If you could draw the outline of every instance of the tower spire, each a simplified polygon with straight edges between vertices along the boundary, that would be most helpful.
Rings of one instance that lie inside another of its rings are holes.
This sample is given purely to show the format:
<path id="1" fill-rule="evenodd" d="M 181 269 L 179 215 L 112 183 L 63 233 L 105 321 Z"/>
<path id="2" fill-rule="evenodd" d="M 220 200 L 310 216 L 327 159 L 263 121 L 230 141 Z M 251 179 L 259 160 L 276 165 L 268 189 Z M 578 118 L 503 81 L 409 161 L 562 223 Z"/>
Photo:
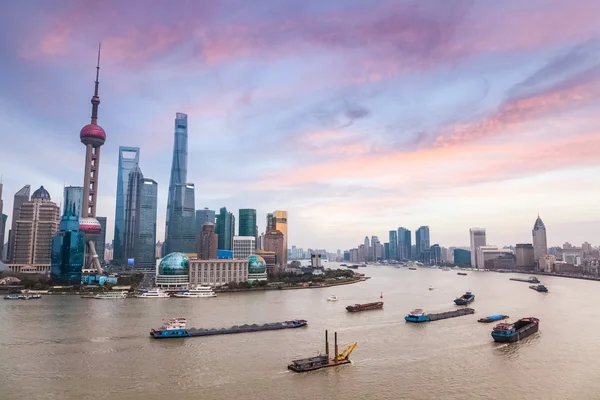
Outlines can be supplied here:
<path id="1" fill-rule="evenodd" d="M 96 125 L 98 117 L 98 105 L 100 104 L 100 100 L 98 92 L 99 86 L 99 68 L 101 47 L 101 43 L 99 43 L 98 51 L 97 66 L 94 95 L 91 100 L 92 106 L 93 104 L 92 111 L 91 124 Z"/>

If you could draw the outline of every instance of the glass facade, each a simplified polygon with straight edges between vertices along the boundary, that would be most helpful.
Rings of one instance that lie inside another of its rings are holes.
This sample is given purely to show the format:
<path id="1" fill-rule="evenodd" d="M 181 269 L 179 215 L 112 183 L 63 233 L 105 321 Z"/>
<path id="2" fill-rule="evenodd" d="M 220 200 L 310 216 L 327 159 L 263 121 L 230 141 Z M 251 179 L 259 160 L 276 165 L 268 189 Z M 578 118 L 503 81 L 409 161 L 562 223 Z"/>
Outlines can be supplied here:
<path id="1" fill-rule="evenodd" d="M 392 258 L 391 259 L 390 247 L 390 243 L 386 242 L 384 244 L 384 259 L 387 260 L 391 260 Z"/>
<path id="2" fill-rule="evenodd" d="M 429 227 L 425 226 L 421 226 L 416 232 L 416 237 L 415 235 L 416 243 L 416 259 L 419 261 L 423 261 L 429 258 L 423 254 L 430 249 L 430 242 Z"/>
<path id="3" fill-rule="evenodd" d="M 114 237 L 113 260 L 120 262 L 125 259 L 125 236 L 126 214 L 127 191 L 129 186 L 129 178 L 131 171 L 138 167 L 139 163 L 139 147 L 133 147 L 119 146 L 118 171 L 116 197 L 115 225 L 114 230 Z"/>
<path id="4" fill-rule="evenodd" d="M 283 258 L 281 261 L 281 267 L 286 269 L 287 265 L 288 241 L 288 226 L 287 217 L 288 219 L 287 211 L 277 210 L 273 212 L 273 218 L 275 222 L 275 230 L 280 231 L 283 235 Z"/>
<path id="5" fill-rule="evenodd" d="M 214 210 L 211 210 L 207 208 L 202 209 L 204 210 L 196 210 L 196 232 L 198 233 L 202 232 L 204 224 L 204 223 L 208 222 L 214 224 L 215 224 L 215 222 L 216 214 Z"/>
<path id="6" fill-rule="evenodd" d="M 411 238 L 412 232 L 406 228 L 400 227 L 397 232 L 398 240 L 398 244 L 397 251 L 399 260 L 408 260 L 412 259 L 412 247 Z"/>
<path id="7" fill-rule="evenodd" d="M 256 226 L 256 209 L 239 209 L 239 219 L 238 236 L 248 236 L 257 237 Z"/>
<path id="8" fill-rule="evenodd" d="M 156 232 L 157 210 L 158 186 L 154 180 L 143 178 L 140 182 L 138 193 L 138 214 L 136 230 L 137 242 L 134 258 L 135 262 L 135 268 L 149 269 L 154 267 L 156 263 Z"/>
<path id="9" fill-rule="evenodd" d="M 185 254 L 177 252 L 169 254 L 162 259 L 159 264 L 158 271 L 158 275 L 165 275 L 169 276 L 178 275 L 189 275 L 189 258 Z"/>
<path id="10" fill-rule="evenodd" d="M 194 253 L 196 250 L 196 224 L 195 213 L 194 184 L 175 185 L 175 187 L 171 218 L 168 228 L 169 230 L 165 244 L 167 253 L 177 252 L 188 253 Z"/>
<path id="11" fill-rule="evenodd" d="M 68 214 L 62 217 L 60 224 L 59 232 L 52 238 L 51 249 L 51 276 L 54 281 L 69 284 L 81 284 L 82 268 L 84 263 L 85 243 L 83 235 L 79 231 L 79 219 L 78 215 Z"/>
<path id="12" fill-rule="evenodd" d="M 463 249 L 454 249 L 453 254 L 454 252 L 454 264 L 458 266 L 470 266 L 471 264 L 471 252 L 467 250 Z"/>
<path id="13" fill-rule="evenodd" d="M 388 260 L 397 260 L 398 258 L 398 251 L 397 253 L 398 242 L 397 233 L 394 229 L 393 231 L 389 231 L 389 249 Z"/>
<path id="14" fill-rule="evenodd" d="M 75 215 L 83 218 L 82 209 L 83 205 L 84 189 L 83 187 L 73 186 L 68 186 L 64 188 L 63 216 L 68 209 L 70 213 L 73 207 L 75 207 Z"/>
<path id="15" fill-rule="evenodd" d="M 139 217 L 138 213 L 139 209 L 138 198 L 141 181 L 143 179 L 143 175 L 139 167 L 136 166 L 129 174 L 126 202 L 125 217 L 125 224 L 124 245 L 125 249 L 123 258 L 120 264 L 125 265 L 127 260 L 135 257 L 137 241 L 137 234 L 136 230 Z"/>
<path id="16" fill-rule="evenodd" d="M 104 255 L 105 251 L 106 233 L 106 229 L 107 217 L 96 217 L 101 226 L 101 232 L 98 238 L 94 241 L 96 252 L 101 263 L 104 264 L 105 262 Z"/>
<path id="17" fill-rule="evenodd" d="M 233 214 L 227 211 L 226 206 L 220 209 L 218 217 L 217 216 L 216 232 L 218 236 L 218 249 L 223 250 L 233 250 L 233 237 L 235 233 L 235 218 Z"/>
<path id="18" fill-rule="evenodd" d="M 177 197 L 178 188 L 187 183 L 187 158 L 188 136 L 188 122 L 187 115 L 182 113 L 177 113 L 174 125 L 174 144 L 167 202 L 167 208 L 165 232 L 165 241 L 168 249 L 171 248 L 169 243 L 171 233 L 177 230 L 170 229 L 169 225 L 174 217 Z"/>

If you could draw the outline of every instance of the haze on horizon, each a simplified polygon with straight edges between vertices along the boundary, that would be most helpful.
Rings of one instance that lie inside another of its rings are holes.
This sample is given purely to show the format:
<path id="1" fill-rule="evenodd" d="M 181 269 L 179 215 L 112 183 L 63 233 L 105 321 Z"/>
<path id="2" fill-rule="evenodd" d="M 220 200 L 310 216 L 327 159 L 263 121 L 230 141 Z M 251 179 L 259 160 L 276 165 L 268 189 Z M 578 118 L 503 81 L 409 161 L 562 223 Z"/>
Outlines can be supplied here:
<path id="1" fill-rule="evenodd" d="M 377 235 L 385 242 L 390 228 L 431 226 L 431 242 L 447 246 L 469 244 L 469 227 L 486 227 L 488 243 L 500 245 L 531 242 L 531 230 L 538 212 L 548 227 L 548 246 L 587 241 L 598 246 L 600 157 L 600 2 L 547 0 L 491 2 L 470 0 L 422 1 L 412 0 L 254 1 L 247 0 L 146 2 L 34 0 L 6 3 L 0 19 L 0 67 L 0 172 L 3 176 L 4 212 L 12 219 L 12 195 L 26 184 L 46 187 L 55 202 L 61 203 L 63 185 L 83 185 L 84 146 L 79 142 L 79 130 L 89 122 L 98 41 L 102 43 L 99 122 L 108 135 L 102 150 L 98 215 L 108 217 L 107 241 L 113 237 L 118 146 L 140 146 L 140 169 L 159 184 L 158 239 L 163 239 L 175 112 L 189 114 L 189 181 L 196 184 L 196 209 L 226 207 L 237 215 L 239 208 L 257 208 L 260 232 L 265 228 L 265 214 L 278 208 L 289 211 L 289 245 L 344 250 L 362 242 L 365 235 Z"/>

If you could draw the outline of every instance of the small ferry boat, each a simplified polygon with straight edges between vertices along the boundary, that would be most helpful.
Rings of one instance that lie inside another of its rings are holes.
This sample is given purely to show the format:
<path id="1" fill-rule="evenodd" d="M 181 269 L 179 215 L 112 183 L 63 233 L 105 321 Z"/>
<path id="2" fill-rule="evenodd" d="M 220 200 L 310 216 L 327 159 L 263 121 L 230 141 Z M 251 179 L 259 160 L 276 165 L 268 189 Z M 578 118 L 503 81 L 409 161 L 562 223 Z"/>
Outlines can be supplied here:
<path id="1" fill-rule="evenodd" d="M 417 270 L 417 268 L 415 267 L 410 267 L 407 269 L 412 270 Z"/>
<path id="2" fill-rule="evenodd" d="M 159 329 L 151 329 L 150 336 L 155 339 L 170 338 L 195 337 L 229 334 L 255 332 L 296 328 L 307 326 L 307 320 L 297 320 L 273 323 L 269 323 L 261 325 L 249 325 L 233 326 L 229 328 L 208 329 L 200 328 L 186 328 L 186 318 L 173 318 L 166 321 Z"/>
<path id="3" fill-rule="evenodd" d="M 508 319 L 509 317 L 510 316 L 499 314 L 496 315 L 488 316 L 487 317 L 478 319 L 478 322 L 483 323 L 488 323 L 505 319 Z"/>
<path id="4" fill-rule="evenodd" d="M 540 283 L 539 279 L 534 276 L 532 276 L 527 279 L 519 278 L 510 278 L 510 280 L 515 281 L 531 283 L 538 284 Z"/>
<path id="5" fill-rule="evenodd" d="M 335 295 L 330 295 L 327 299 L 327 301 L 339 301 L 339 297 Z"/>
<path id="6" fill-rule="evenodd" d="M 353 265 L 347 265 L 347 268 L 356 269 L 360 268 L 358 267 L 360 266 L 355 264 Z"/>
<path id="7" fill-rule="evenodd" d="M 430 285 L 429 288 L 429 290 L 434 290 L 434 285 Z"/>
<path id="8" fill-rule="evenodd" d="M 169 298 L 170 296 L 168 293 L 159 288 L 154 288 L 142 293 L 138 296 L 136 297 L 141 298 Z"/>
<path id="9" fill-rule="evenodd" d="M 532 317 L 528 317 L 526 318 L 522 318 L 512 324 L 506 323 L 500 323 L 494 328 L 491 334 L 495 342 L 509 343 L 519 341 L 519 340 L 529 336 L 534 333 L 538 332 L 539 328 L 539 319 Z"/>
<path id="10" fill-rule="evenodd" d="M 116 292 L 97 293 L 99 294 L 91 295 L 87 295 L 81 296 L 82 298 L 103 299 L 122 299 L 127 298 L 127 292 L 125 291 L 114 291 Z"/>
<path id="11" fill-rule="evenodd" d="M 172 296 L 180 298 L 212 298 L 217 296 L 210 286 L 197 286 L 197 287 L 189 290 L 182 293 L 177 293 Z"/>
<path id="12" fill-rule="evenodd" d="M 548 292 L 547 286 L 546 288 L 545 285 L 541 284 L 537 284 L 539 285 L 533 285 L 529 286 L 529 288 L 535 290 L 539 292 Z"/>
<path id="13" fill-rule="evenodd" d="M 328 335 L 326 330 L 325 338 L 326 353 L 316 356 L 302 359 L 294 360 L 288 365 L 288 369 L 295 372 L 306 372 L 324 368 L 337 366 L 351 363 L 349 356 L 356 347 L 357 343 L 351 344 L 340 353 L 338 354 L 337 332 L 335 332 L 334 341 L 334 357 L 330 358 Z"/>
<path id="14" fill-rule="evenodd" d="M 343 263 L 339 265 L 342 267 L 346 267 L 348 265 L 344 263 Z"/>
<path id="15" fill-rule="evenodd" d="M 349 312 L 356 312 L 365 311 L 369 310 L 382 309 L 384 304 L 383 302 L 372 302 L 374 303 L 356 304 L 349 306 L 347 306 L 346 309 Z"/>
<path id="16" fill-rule="evenodd" d="M 463 272 L 458 272 L 457 275 L 466 276 L 467 276 L 467 273 Z"/>
<path id="17" fill-rule="evenodd" d="M 17 294 L 9 294 L 3 297 L 5 298 L 3 299 L 8 300 L 19 300 L 21 299 L 21 295 Z"/>
<path id="18" fill-rule="evenodd" d="M 430 318 L 426 315 L 422 309 L 415 309 L 411 311 L 410 312 L 410 313 L 405 316 L 405 321 L 408 322 L 420 323 L 421 322 L 428 322 Z"/>
<path id="19" fill-rule="evenodd" d="M 454 302 L 457 305 L 466 305 L 474 301 L 475 297 L 470 291 L 467 291 L 465 294 L 460 297 L 455 299 Z"/>
<path id="20" fill-rule="evenodd" d="M 37 299 L 41 299 L 42 296 L 38 294 L 10 294 L 4 297 L 5 300 L 26 300 Z"/>

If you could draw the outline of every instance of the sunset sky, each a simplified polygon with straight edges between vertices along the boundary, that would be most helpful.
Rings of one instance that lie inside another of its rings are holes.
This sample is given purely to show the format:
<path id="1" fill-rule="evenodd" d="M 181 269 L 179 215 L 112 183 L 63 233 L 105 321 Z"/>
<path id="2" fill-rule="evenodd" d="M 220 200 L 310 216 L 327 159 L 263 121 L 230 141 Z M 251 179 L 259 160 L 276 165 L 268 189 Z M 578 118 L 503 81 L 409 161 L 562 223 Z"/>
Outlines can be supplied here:
<path id="1" fill-rule="evenodd" d="M 196 208 L 225 206 L 237 215 L 239 208 L 257 208 L 260 232 L 265 229 L 265 214 L 276 209 L 289 210 L 289 246 L 343 249 L 354 247 L 372 234 L 386 242 L 389 229 L 430 225 L 432 242 L 447 246 L 469 244 L 468 228 L 485 226 L 489 243 L 500 245 L 531 242 L 531 232 L 538 210 L 548 230 L 549 245 L 600 243 L 600 1 L 571 0 L 485 1 L 318 0 L 143 1 L 25 0 L 5 3 L 0 18 L 0 168 L 4 185 L 4 213 L 11 215 L 13 194 L 27 183 L 35 190 L 43 184 L 57 203 L 62 201 L 62 185 L 83 185 L 84 146 L 79 141 L 79 129 L 89 122 L 98 42 L 102 42 L 99 123 L 108 134 L 101 161 L 98 215 L 108 217 L 107 241 L 113 238 L 118 146 L 139 146 L 141 172 L 159 183 L 158 240 L 163 239 L 175 112 L 189 114 L 189 181 L 196 184 Z"/>

